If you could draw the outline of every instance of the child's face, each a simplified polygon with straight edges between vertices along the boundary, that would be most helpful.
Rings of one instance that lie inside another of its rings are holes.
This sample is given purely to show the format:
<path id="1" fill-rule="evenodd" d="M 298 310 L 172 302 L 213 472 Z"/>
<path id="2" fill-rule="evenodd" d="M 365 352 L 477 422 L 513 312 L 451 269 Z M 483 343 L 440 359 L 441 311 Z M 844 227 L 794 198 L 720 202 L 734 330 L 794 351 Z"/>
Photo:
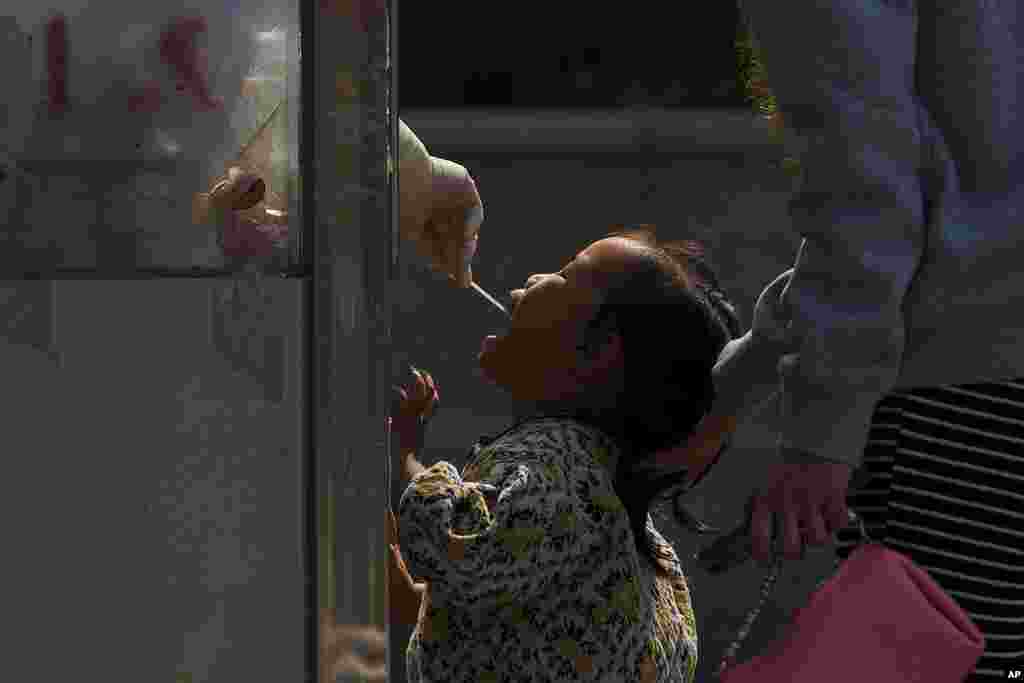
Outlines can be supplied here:
<path id="1" fill-rule="evenodd" d="M 595 355 L 587 356 L 576 348 L 583 343 L 585 326 L 597 313 L 613 276 L 634 268 L 643 256 L 640 245 L 625 238 L 608 238 L 589 245 L 558 273 L 533 275 L 527 279 L 526 288 L 511 291 L 514 306 L 510 331 L 499 337 L 490 336 L 484 340 L 478 361 L 486 378 L 507 391 L 516 399 L 536 403 L 575 403 L 595 396 L 594 389 L 612 389 L 621 367 L 621 340 L 616 333 Z"/>

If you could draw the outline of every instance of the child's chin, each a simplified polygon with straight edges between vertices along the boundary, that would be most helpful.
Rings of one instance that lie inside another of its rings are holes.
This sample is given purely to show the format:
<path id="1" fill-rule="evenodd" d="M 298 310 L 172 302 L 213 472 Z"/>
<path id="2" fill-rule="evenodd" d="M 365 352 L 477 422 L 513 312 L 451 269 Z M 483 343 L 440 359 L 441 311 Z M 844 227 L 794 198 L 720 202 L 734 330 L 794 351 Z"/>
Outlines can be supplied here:
<path id="1" fill-rule="evenodd" d="M 481 345 L 477 355 L 477 363 L 486 380 L 493 382 L 493 376 L 489 369 L 492 366 L 495 352 L 497 347 L 498 338 L 493 335 L 489 335 L 481 341 Z"/>
<path id="2" fill-rule="evenodd" d="M 482 350 L 477 354 L 477 375 L 489 385 L 494 387 L 505 393 L 512 393 L 508 383 L 508 376 L 501 369 L 496 361 L 499 360 L 494 352 Z"/>

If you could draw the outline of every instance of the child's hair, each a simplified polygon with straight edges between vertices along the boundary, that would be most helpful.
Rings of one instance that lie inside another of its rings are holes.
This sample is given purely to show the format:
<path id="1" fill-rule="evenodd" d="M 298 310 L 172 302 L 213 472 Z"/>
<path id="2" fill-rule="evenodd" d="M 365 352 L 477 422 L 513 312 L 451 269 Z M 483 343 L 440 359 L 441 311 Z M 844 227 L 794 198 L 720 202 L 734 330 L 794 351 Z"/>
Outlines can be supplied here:
<path id="1" fill-rule="evenodd" d="M 685 482 L 688 471 L 653 477 L 629 467 L 629 463 L 650 459 L 657 451 L 684 443 L 710 408 L 714 398 L 712 370 L 722 349 L 731 339 L 741 336 L 741 326 L 735 308 L 720 289 L 716 275 L 704 257 L 703 246 L 694 241 L 659 244 L 651 226 L 643 225 L 611 233 L 608 237 L 622 237 L 642 245 L 648 257 L 646 265 L 630 271 L 611 284 L 604 302 L 588 325 L 582 350 L 598 347 L 612 330 L 622 337 L 624 361 L 624 387 L 611 414 L 589 416 L 593 422 L 615 440 L 627 455 L 616 473 L 615 489 L 629 516 L 638 551 L 663 573 L 658 557 L 663 557 L 646 532 L 646 519 L 653 502 L 662 493 Z M 675 497 L 673 511 L 677 519 L 690 526 Z"/>

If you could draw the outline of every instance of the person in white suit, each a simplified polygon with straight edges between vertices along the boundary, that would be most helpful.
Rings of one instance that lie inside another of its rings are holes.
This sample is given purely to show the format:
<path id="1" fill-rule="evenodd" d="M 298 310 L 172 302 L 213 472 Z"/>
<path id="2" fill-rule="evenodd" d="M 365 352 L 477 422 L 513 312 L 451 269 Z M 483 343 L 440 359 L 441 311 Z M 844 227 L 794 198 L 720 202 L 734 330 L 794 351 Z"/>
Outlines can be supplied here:
<path id="1" fill-rule="evenodd" d="M 840 558 L 848 554 L 857 535 L 845 518 L 850 472 L 861 467 L 874 479 L 848 499 L 875 537 L 920 565 L 962 606 L 986 637 L 986 649 L 968 682 L 1004 680 L 1024 662 L 1024 562 L 1020 510 L 1024 463 L 1024 255 L 1019 212 L 1024 211 L 1024 101 L 1024 20 L 1018 0 L 795 0 L 781 13 L 776 2 L 745 0 L 742 6 L 785 128 L 804 143 L 801 185 L 789 204 L 793 227 L 803 238 L 785 296 L 796 353 L 781 368 L 779 461 L 753 496 L 752 542 L 756 558 L 767 562 L 772 518 L 780 522 L 786 558 L 799 558 L 803 547 L 824 544 L 839 530 Z M 800 23 L 800 40 L 793 40 L 794 19 Z"/>

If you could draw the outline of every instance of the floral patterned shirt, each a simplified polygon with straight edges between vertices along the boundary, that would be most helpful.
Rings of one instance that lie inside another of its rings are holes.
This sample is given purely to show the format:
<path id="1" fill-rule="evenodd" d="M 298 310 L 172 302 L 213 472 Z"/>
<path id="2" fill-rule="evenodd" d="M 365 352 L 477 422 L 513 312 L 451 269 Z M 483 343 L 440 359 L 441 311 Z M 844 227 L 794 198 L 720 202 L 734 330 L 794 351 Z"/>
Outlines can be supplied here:
<path id="1" fill-rule="evenodd" d="M 612 485 L 619 452 L 613 441 L 599 430 L 570 419 L 546 418 L 520 424 L 475 453 L 461 474 L 450 464 L 442 460 L 412 479 L 399 504 L 400 544 L 412 577 L 429 584 L 407 652 L 407 675 L 410 683 L 536 683 L 553 681 L 693 683 L 696 668 L 698 641 L 689 591 L 676 554 L 647 517 L 647 528 L 655 543 L 671 555 L 664 563 L 672 578 L 663 580 L 635 548 L 629 518 Z"/>

